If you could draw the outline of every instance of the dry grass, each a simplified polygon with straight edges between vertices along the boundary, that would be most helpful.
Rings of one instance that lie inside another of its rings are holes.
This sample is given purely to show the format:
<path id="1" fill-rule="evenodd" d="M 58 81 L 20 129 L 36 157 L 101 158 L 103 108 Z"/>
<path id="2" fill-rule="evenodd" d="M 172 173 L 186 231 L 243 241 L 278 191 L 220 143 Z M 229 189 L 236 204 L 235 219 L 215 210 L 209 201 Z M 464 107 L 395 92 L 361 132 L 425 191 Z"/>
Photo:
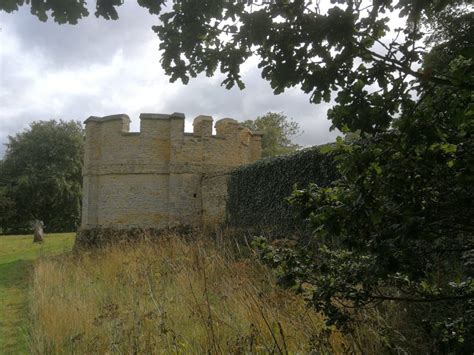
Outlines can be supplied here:
<path id="1" fill-rule="evenodd" d="M 306 307 L 302 299 L 277 287 L 270 271 L 251 259 L 236 259 L 219 244 L 206 241 L 186 242 L 177 237 L 169 237 L 153 243 L 144 242 L 133 246 L 115 246 L 102 251 L 39 260 L 35 267 L 31 299 L 32 321 L 30 348 L 32 353 L 117 353 L 121 354 L 148 353 L 308 353 L 314 350 L 319 354 L 347 352 L 352 346 L 337 330 L 325 327 L 321 316 Z"/>

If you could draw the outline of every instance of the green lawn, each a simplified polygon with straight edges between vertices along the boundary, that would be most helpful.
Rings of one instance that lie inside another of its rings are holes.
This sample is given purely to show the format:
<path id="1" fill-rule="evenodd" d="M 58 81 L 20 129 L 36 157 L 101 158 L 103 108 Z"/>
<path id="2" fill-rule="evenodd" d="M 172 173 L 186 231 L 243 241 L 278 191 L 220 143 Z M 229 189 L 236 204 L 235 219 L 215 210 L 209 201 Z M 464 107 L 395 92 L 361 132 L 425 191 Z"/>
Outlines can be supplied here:
<path id="1" fill-rule="evenodd" d="M 27 353 L 27 343 L 26 338 L 27 330 L 28 308 L 28 289 L 30 273 L 34 260 L 40 256 L 45 255 L 56 255 L 65 252 L 70 251 L 74 242 L 74 233 L 66 233 L 62 234 L 52 234 L 46 235 L 44 244 L 32 244 L 33 239 L 32 235 L 15 236 L 0 236 L 0 354 L 18 354 Z"/>

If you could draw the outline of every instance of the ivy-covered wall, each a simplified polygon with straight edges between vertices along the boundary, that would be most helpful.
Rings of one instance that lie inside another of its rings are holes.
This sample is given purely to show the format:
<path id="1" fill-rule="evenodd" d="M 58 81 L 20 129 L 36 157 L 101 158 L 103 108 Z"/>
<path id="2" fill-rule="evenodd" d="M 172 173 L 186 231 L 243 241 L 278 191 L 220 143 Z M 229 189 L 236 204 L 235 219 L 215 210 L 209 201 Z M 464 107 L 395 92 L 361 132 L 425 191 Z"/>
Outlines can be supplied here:
<path id="1" fill-rule="evenodd" d="M 293 191 L 295 184 L 299 187 L 305 187 L 310 183 L 316 183 L 322 186 L 326 186 L 338 177 L 334 159 L 331 154 L 321 152 L 319 147 L 313 147 L 293 154 L 264 159 L 252 164 L 241 167 L 231 172 L 228 185 L 227 216 L 227 222 L 230 227 L 247 231 L 251 233 L 264 233 L 274 237 L 288 236 L 288 234 L 305 234 L 306 226 L 296 215 L 286 200 Z"/>

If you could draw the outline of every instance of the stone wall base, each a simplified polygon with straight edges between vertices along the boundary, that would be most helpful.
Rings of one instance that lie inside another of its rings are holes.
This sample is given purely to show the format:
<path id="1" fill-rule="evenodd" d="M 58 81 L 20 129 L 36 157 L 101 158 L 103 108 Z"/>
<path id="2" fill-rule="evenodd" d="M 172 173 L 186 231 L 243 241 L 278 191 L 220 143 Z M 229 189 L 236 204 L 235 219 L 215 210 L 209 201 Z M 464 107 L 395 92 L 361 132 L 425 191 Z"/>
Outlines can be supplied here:
<path id="1" fill-rule="evenodd" d="M 126 228 L 100 227 L 81 229 L 77 231 L 74 247 L 74 251 L 106 247 L 112 245 L 132 243 L 140 241 L 151 241 L 166 236 L 173 235 L 177 235 L 185 237 L 191 237 L 195 231 L 192 227 L 186 226 L 177 227 L 168 229 L 145 228 Z"/>

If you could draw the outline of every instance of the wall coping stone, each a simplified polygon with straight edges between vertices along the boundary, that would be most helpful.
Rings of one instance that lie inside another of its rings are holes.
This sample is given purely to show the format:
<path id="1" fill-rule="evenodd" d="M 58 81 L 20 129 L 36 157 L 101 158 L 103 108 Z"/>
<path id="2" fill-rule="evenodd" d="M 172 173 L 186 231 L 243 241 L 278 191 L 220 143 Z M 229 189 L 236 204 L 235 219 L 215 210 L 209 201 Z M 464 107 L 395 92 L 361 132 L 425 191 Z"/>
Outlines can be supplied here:
<path id="1" fill-rule="evenodd" d="M 217 121 L 216 120 L 215 126 L 217 129 L 217 126 L 231 124 L 235 125 L 239 125 L 239 122 L 237 120 L 230 118 L 223 118 Z"/>
<path id="2" fill-rule="evenodd" d="M 96 122 L 100 123 L 109 121 L 118 120 L 122 120 L 120 121 L 127 120 L 130 122 L 130 119 L 128 115 L 126 114 L 113 114 L 115 115 L 110 115 L 101 117 L 95 116 L 91 116 L 84 121 L 85 125 L 86 124 L 90 122 Z"/>
<path id="3" fill-rule="evenodd" d="M 139 117 L 142 120 L 159 120 L 180 119 L 185 119 L 185 117 L 184 113 L 176 112 L 175 112 L 171 114 L 148 113 L 141 113 Z"/>
<path id="4" fill-rule="evenodd" d="M 170 115 L 171 120 L 172 119 L 185 119 L 185 115 L 184 113 L 176 112 L 175 112 Z"/>
<path id="5" fill-rule="evenodd" d="M 170 119 L 170 115 L 169 114 L 165 114 L 147 113 L 141 113 L 139 117 L 142 120 L 146 119 L 157 120 L 166 120 Z"/>
<path id="6" fill-rule="evenodd" d="M 203 121 L 213 122 L 213 120 L 212 116 L 204 115 L 199 115 L 194 119 L 193 124 L 195 124 L 199 123 Z"/>

